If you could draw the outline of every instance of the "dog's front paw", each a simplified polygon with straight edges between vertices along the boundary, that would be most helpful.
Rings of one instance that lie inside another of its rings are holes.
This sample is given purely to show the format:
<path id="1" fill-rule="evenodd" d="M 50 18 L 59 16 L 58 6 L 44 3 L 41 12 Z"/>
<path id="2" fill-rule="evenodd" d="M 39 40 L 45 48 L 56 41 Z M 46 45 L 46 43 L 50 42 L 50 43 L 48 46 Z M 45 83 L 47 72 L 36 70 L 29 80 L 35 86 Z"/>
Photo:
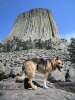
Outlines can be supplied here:
<path id="1" fill-rule="evenodd" d="M 46 89 L 50 88 L 47 86 L 42 87 L 45 89 Z"/>

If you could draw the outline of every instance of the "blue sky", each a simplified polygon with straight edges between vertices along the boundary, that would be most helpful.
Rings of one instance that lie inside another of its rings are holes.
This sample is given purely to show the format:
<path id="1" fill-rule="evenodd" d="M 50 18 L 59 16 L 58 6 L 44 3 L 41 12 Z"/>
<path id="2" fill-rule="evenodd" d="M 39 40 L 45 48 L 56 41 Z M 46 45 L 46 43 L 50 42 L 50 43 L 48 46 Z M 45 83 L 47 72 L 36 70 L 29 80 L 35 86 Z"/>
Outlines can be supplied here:
<path id="1" fill-rule="evenodd" d="M 23 12 L 27 11 L 33 8 L 47 8 L 52 11 L 57 25 L 59 33 L 60 33 L 60 37 L 63 38 L 69 39 L 71 37 L 75 37 L 75 0 L 0 0 L 0 41 L 4 40 L 6 36 L 7 37 L 11 31 L 12 28 L 17 16 L 18 15 Z"/>

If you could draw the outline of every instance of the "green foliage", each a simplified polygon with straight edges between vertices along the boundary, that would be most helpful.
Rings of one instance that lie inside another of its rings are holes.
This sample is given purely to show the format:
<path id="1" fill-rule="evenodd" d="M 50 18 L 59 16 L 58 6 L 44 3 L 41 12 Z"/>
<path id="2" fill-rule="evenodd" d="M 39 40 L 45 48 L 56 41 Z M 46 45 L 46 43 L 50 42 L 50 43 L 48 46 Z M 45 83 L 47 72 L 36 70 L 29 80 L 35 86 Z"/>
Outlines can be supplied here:
<path id="1" fill-rule="evenodd" d="M 34 43 L 35 47 L 35 48 L 40 49 L 44 48 L 43 47 L 42 44 L 43 44 L 41 40 L 42 39 L 37 39 L 39 40 L 34 40 L 35 45 Z"/>
<path id="2" fill-rule="evenodd" d="M 0 44 L 0 52 L 2 52 L 3 48 L 3 44 L 1 42 Z"/>
<path id="3" fill-rule="evenodd" d="M 4 44 L 0 43 L 0 47 L 4 46 L 2 45 Z"/>
<path id="4" fill-rule="evenodd" d="M 25 13 L 22 14 L 24 19 L 25 16 Z"/>
<path id="5" fill-rule="evenodd" d="M 26 41 L 26 46 L 27 48 L 25 49 L 32 49 L 32 42 L 31 37 L 30 39 Z"/>
<path id="6" fill-rule="evenodd" d="M 75 62 L 75 38 L 71 38 L 70 42 L 71 40 L 71 42 L 69 46 L 68 45 L 68 49 L 70 56 L 71 62 Z"/>
<path id="7" fill-rule="evenodd" d="M 32 41 L 30 37 L 30 39 L 25 41 L 21 41 L 21 40 L 15 37 L 12 38 L 14 39 L 10 42 L 5 43 L 3 47 L 3 52 L 17 51 L 22 50 L 35 49 L 52 49 L 53 43 L 51 40 L 51 39 L 44 41 L 40 39 L 36 39 Z"/>
<path id="8" fill-rule="evenodd" d="M 52 47 L 53 43 L 52 43 L 51 39 L 47 40 L 45 42 L 45 47 L 48 51 L 48 49 L 52 49 Z"/>
<path id="9" fill-rule="evenodd" d="M 35 46 L 35 48 L 42 49 L 52 49 L 52 44 L 53 44 L 51 40 L 51 39 L 43 41 L 40 39 L 36 40 L 34 40 Z"/>

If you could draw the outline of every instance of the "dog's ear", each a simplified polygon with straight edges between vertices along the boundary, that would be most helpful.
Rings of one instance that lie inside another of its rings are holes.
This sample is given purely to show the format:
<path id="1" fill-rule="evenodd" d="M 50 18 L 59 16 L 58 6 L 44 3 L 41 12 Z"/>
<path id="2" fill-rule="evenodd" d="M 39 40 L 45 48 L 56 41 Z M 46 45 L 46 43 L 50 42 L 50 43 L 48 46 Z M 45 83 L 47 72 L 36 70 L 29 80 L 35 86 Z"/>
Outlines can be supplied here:
<path id="1" fill-rule="evenodd" d="M 58 57 L 57 55 L 56 60 L 59 60 L 59 56 Z"/>

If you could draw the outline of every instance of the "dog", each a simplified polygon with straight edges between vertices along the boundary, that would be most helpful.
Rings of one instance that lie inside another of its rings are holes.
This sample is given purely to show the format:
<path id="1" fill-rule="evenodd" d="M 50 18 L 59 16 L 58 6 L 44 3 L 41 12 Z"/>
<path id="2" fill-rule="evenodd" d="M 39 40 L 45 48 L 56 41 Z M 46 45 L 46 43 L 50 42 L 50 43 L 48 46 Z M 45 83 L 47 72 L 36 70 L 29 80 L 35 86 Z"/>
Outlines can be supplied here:
<path id="1" fill-rule="evenodd" d="M 36 61 L 38 62 L 36 62 L 32 59 L 25 60 L 24 63 L 24 69 L 23 67 L 24 71 L 22 72 L 24 72 L 23 76 L 19 77 L 21 76 L 19 76 L 15 79 L 18 80 L 22 78 L 22 81 L 24 77 L 25 78 L 24 74 L 25 75 L 26 75 L 28 79 L 28 83 L 31 87 L 33 89 L 37 89 L 37 86 L 34 85 L 32 81 L 33 77 L 35 77 L 36 71 L 38 71 L 44 74 L 44 83 L 43 81 L 44 85 L 43 87 L 46 88 L 48 88 L 47 83 L 47 81 L 49 73 L 50 73 L 55 70 L 58 69 L 60 72 L 63 67 L 63 63 L 59 57 L 57 56 L 58 57 L 54 57 L 51 61 L 49 60 L 45 60 L 42 58 Z"/>

